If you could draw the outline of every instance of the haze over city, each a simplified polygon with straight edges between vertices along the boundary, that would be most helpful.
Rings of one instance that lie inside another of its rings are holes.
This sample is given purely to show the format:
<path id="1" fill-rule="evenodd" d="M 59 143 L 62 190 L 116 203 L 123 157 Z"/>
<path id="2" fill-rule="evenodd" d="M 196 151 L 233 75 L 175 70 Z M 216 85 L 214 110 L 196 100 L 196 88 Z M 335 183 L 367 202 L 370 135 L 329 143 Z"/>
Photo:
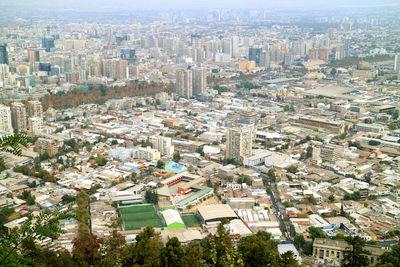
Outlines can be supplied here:
<path id="1" fill-rule="evenodd" d="M 274 1 L 205 0 L 201 1 L 165 0 L 132 1 L 124 0 L 24 0 L 16 1 L 0 0 L 0 266 L 256 266 L 295 267 L 299 266 L 388 267 L 400 266 L 400 16 L 400 2 L 395 0 L 347 1 L 288 0 Z"/>

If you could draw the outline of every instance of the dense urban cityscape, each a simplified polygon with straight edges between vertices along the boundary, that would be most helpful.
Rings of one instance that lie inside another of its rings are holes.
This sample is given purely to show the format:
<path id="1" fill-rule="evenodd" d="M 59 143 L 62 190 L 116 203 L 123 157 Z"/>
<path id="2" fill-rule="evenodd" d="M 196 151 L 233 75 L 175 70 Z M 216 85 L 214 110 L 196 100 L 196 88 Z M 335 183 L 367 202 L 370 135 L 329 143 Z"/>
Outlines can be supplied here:
<path id="1" fill-rule="evenodd" d="M 22 3 L 0 3 L 0 266 L 371 266 L 390 267 L 400 266 L 400 118 L 400 5 L 394 1 L 385 1 L 381 4 L 339 6 L 319 8 L 317 2 L 307 1 L 307 8 L 281 8 L 252 7 L 244 8 L 230 7 L 151 9 L 124 8 L 122 0 L 112 8 L 100 5 L 90 9 L 90 0 L 81 8 L 34 1 L 26 9 Z"/>

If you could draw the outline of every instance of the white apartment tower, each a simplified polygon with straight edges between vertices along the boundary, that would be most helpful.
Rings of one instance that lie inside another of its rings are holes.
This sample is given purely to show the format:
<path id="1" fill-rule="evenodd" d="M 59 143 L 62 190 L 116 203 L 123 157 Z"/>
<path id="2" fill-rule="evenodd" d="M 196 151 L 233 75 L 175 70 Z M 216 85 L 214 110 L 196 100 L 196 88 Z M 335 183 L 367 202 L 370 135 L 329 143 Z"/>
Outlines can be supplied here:
<path id="1" fill-rule="evenodd" d="M 4 105 L 0 105 L 0 134 L 5 135 L 11 135 L 14 133 L 12 125 L 11 114 L 11 112 L 10 107 Z"/>
<path id="2" fill-rule="evenodd" d="M 177 94 L 186 98 L 191 98 L 193 94 L 193 78 L 192 71 L 188 70 L 178 70 L 176 76 L 176 92 Z"/>
<path id="3" fill-rule="evenodd" d="M 174 152 L 174 147 L 172 144 L 172 139 L 168 137 L 160 136 L 155 136 L 151 138 L 152 147 L 160 152 L 162 156 L 167 155 L 172 155 Z"/>
<path id="4" fill-rule="evenodd" d="M 252 156 L 253 131 L 253 127 L 232 127 L 227 129 L 226 153 L 226 159 L 233 159 L 237 162 L 242 162 L 243 157 L 248 157 Z"/>
<path id="5" fill-rule="evenodd" d="M 42 118 L 40 117 L 30 117 L 28 120 L 28 125 L 32 135 L 35 136 L 40 135 L 42 132 Z"/>

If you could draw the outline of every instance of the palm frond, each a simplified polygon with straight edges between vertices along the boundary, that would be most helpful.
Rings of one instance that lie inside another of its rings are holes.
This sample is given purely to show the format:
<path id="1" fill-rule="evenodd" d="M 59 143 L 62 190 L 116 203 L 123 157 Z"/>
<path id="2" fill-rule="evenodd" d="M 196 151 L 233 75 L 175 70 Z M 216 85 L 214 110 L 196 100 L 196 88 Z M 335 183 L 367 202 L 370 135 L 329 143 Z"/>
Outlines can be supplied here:
<path id="1" fill-rule="evenodd" d="M 28 137 L 24 134 L 16 134 L 12 135 L 4 136 L 0 137 L 0 151 L 7 152 L 19 156 L 21 156 L 22 152 L 22 147 L 28 147 Z"/>

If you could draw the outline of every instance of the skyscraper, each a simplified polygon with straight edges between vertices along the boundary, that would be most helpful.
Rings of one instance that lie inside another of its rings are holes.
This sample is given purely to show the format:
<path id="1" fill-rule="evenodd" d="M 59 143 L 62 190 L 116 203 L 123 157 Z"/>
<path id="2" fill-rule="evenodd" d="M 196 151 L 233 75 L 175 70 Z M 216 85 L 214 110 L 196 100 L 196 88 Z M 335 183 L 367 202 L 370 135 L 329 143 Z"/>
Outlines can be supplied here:
<path id="1" fill-rule="evenodd" d="M 252 156 L 253 131 L 253 128 L 249 127 L 231 127 L 227 129 L 226 154 L 226 159 L 234 159 L 237 163 L 242 162 L 243 157 L 248 157 Z"/>
<path id="2" fill-rule="evenodd" d="M 257 66 L 261 65 L 260 64 L 261 55 L 262 49 L 260 48 L 249 48 L 249 61 L 255 61 Z"/>
<path id="3" fill-rule="evenodd" d="M 8 65 L 9 63 L 7 48 L 7 44 L 0 44 L 0 64 L 4 64 Z"/>
<path id="4" fill-rule="evenodd" d="M 206 72 L 204 68 L 194 68 L 193 71 L 193 95 L 201 95 L 205 92 L 206 86 L 206 81 L 207 83 L 206 76 Z"/>
<path id="5" fill-rule="evenodd" d="M 344 42 L 344 57 L 349 57 L 350 55 L 350 39 L 345 39 Z"/>
<path id="6" fill-rule="evenodd" d="M 193 94 L 193 78 L 192 71 L 188 70 L 178 70 L 176 76 L 176 92 L 177 94 L 186 98 L 191 98 Z"/>
<path id="7" fill-rule="evenodd" d="M 52 37 L 46 37 L 42 38 L 42 48 L 46 48 L 45 49 L 46 52 L 50 52 L 50 49 L 55 47 L 54 40 L 54 38 Z"/>
<path id="8" fill-rule="evenodd" d="M 237 36 L 233 36 L 231 40 L 232 40 L 232 57 L 237 58 L 239 57 L 239 37 Z"/>
<path id="9" fill-rule="evenodd" d="M 35 49 L 28 49 L 27 53 L 28 57 L 28 62 L 32 63 L 34 62 L 38 62 L 40 61 L 40 57 L 39 50 Z"/>
<path id="10" fill-rule="evenodd" d="M 396 72 L 400 72 L 400 54 L 396 54 L 395 56 L 394 69 Z"/>
<path id="11" fill-rule="evenodd" d="M 13 102 L 11 106 L 12 124 L 16 132 L 20 133 L 22 132 L 26 132 L 27 128 L 26 111 L 24 104 L 20 102 Z"/>
<path id="12" fill-rule="evenodd" d="M 3 105 L 0 104 L 0 134 L 10 135 L 14 133 L 12 126 L 11 113 L 10 107 Z"/>

